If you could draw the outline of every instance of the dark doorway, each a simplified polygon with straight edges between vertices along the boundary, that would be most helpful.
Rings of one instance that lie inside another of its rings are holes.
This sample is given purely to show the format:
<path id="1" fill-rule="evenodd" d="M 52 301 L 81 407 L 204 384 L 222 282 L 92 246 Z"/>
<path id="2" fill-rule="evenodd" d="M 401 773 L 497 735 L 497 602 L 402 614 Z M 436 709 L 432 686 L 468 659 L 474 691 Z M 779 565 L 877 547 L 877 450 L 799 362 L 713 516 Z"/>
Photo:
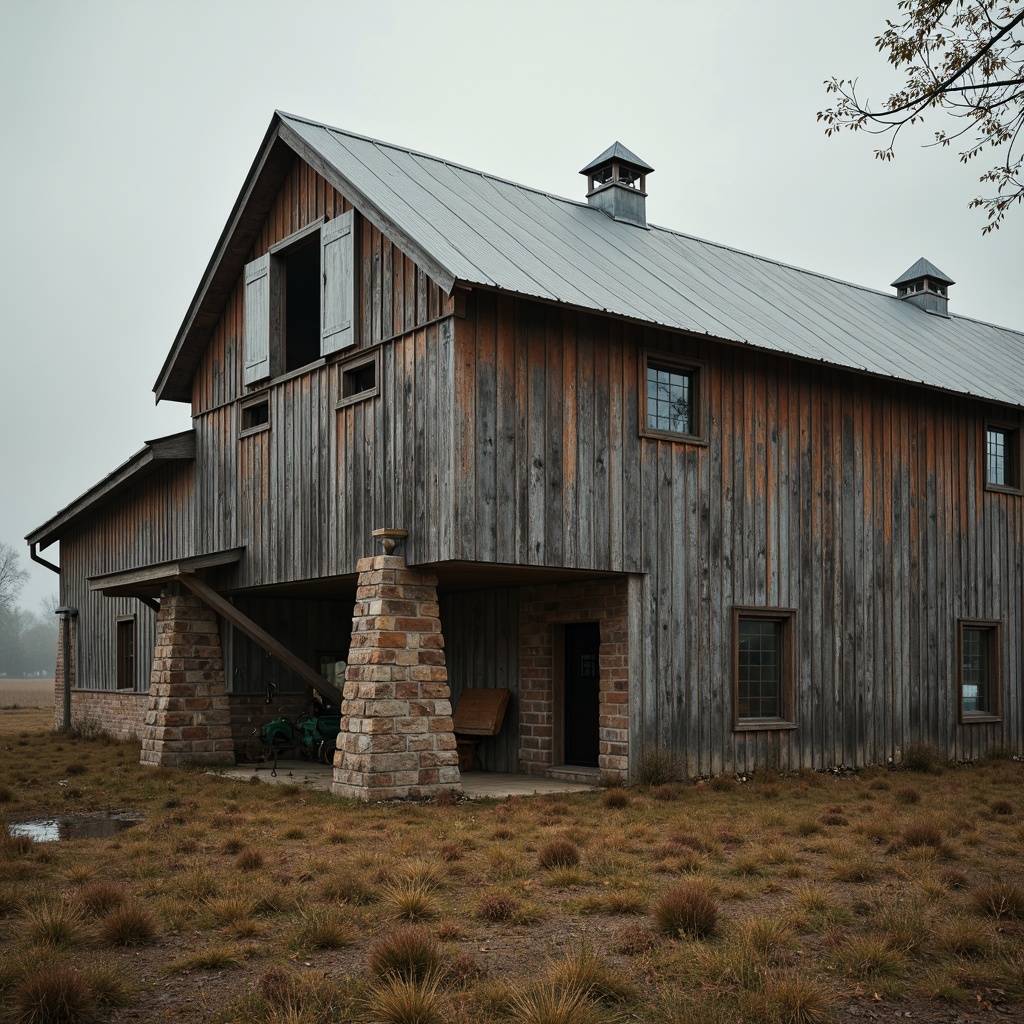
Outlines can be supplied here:
<path id="1" fill-rule="evenodd" d="M 566 624 L 564 645 L 565 685 L 564 719 L 565 725 L 565 764 L 597 767 L 599 750 L 599 664 L 600 630 L 598 623 Z"/>

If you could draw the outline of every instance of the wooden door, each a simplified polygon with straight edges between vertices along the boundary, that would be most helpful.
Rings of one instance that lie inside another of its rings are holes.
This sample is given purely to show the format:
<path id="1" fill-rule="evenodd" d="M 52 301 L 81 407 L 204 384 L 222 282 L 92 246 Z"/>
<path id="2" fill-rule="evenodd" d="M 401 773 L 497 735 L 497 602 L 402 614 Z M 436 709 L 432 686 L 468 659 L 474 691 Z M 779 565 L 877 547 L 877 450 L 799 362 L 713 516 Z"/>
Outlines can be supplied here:
<path id="1" fill-rule="evenodd" d="M 565 763 L 573 765 L 597 767 L 598 763 L 599 743 L 599 661 L 600 631 L 598 622 L 565 625 L 564 660 L 565 667 L 564 710 L 565 736 Z"/>

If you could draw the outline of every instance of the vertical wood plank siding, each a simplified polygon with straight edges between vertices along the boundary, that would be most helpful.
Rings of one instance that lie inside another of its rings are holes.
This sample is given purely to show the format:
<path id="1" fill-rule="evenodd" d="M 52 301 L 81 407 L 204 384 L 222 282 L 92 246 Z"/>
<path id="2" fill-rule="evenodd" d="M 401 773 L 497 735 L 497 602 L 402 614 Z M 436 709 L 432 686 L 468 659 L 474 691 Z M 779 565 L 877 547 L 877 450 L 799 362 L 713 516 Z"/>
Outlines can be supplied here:
<path id="1" fill-rule="evenodd" d="M 233 585 L 244 588 L 350 574 L 372 549 L 371 530 L 386 525 L 410 530 L 405 555 L 411 564 L 455 560 L 588 569 L 629 574 L 632 747 L 661 742 L 678 748 L 690 773 L 747 770 L 774 761 L 785 767 L 881 762 L 919 737 L 942 744 L 952 757 L 977 757 L 994 741 L 1020 745 L 1024 612 L 1024 499 L 984 489 L 984 421 L 988 413 L 1020 423 L 1019 412 L 481 290 L 469 294 L 465 315 L 377 226 L 360 219 L 357 232 L 359 353 L 379 351 L 379 395 L 335 409 L 342 395 L 344 360 L 331 360 L 267 385 L 270 428 L 242 436 L 244 282 L 233 291 L 194 378 L 192 408 L 198 444 L 195 465 L 164 469 L 97 511 L 62 537 L 62 602 L 81 608 L 81 686 L 114 687 L 114 622 L 118 614 L 137 614 L 139 673 L 144 676 L 153 644 L 153 613 L 137 602 L 90 595 L 84 577 L 236 546 L 247 549 Z M 732 728 L 732 606 L 794 607 L 795 731 L 736 732 Z M 706 446 L 640 438 L 638 374 L 644 348 L 705 361 L 701 389 L 708 434 Z M 445 597 L 444 622 L 455 689 L 481 679 L 476 667 L 491 643 L 497 672 L 516 673 L 514 593 L 493 591 Z M 965 726 L 958 723 L 955 660 L 958 617 L 1000 620 L 1003 721 Z M 248 259 L 307 224 L 351 208 L 343 197 L 297 159 Z M 515 753 L 495 744 L 488 766 L 515 766 Z"/>
<path id="2" fill-rule="evenodd" d="M 787 767 L 883 762 L 917 738 L 939 743 L 954 757 L 977 757 L 993 742 L 1019 743 L 1022 724 L 1021 689 L 1024 573 L 1024 500 L 983 487 L 985 404 L 841 372 L 478 291 L 466 321 L 457 321 L 453 537 L 450 558 L 647 573 L 642 617 L 650 652 L 633 692 L 637 742 L 672 744 L 683 753 L 689 773 L 749 769 L 775 761 Z M 795 607 L 796 731 L 733 732 L 731 606 L 736 605 Z M 710 433 L 705 447 L 641 438 L 638 429 L 637 358 L 644 347 L 707 361 L 703 392 Z M 960 726 L 956 710 L 956 623 L 959 616 L 1001 620 L 1003 722 Z"/>
<path id="3" fill-rule="evenodd" d="M 488 687 L 509 689 L 512 693 L 501 733 L 496 737 L 481 738 L 477 753 L 485 771 L 516 772 L 520 770 L 519 700 L 519 589 L 510 588 L 441 595 L 440 614 L 445 637 L 446 656 L 453 706 L 457 706 L 460 694 L 466 688 Z"/>

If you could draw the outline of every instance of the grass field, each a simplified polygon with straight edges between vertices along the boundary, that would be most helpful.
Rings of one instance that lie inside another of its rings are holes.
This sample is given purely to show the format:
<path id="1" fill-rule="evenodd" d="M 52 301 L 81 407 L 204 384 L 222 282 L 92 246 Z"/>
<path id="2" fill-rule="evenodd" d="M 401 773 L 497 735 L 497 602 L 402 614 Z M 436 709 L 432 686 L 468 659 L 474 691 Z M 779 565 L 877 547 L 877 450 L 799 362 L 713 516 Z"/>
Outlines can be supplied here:
<path id="1" fill-rule="evenodd" d="M 1024 1020 L 1024 764 L 1005 759 L 952 768 L 920 758 L 920 772 L 868 769 L 857 774 L 722 779 L 490 802 L 362 806 L 293 787 L 243 783 L 196 771 L 140 768 L 137 745 L 53 734 L 35 711 L 0 714 L 0 810 L 12 823 L 49 815 L 131 809 L 146 821 L 114 838 L 44 844 L 0 834 L 0 1001 L 14 1021 L 43 1020 L 38 1007 L 58 996 L 82 1011 L 77 1019 L 316 1024 L 351 1021 L 390 1024 L 603 1024 L 805 1024 L 900 1017 L 928 1023 L 985 1019 Z"/>
<path id="2" fill-rule="evenodd" d="M 0 709 L 15 707 L 53 707 L 55 688 L 54 679 L 0 679 Z"/>

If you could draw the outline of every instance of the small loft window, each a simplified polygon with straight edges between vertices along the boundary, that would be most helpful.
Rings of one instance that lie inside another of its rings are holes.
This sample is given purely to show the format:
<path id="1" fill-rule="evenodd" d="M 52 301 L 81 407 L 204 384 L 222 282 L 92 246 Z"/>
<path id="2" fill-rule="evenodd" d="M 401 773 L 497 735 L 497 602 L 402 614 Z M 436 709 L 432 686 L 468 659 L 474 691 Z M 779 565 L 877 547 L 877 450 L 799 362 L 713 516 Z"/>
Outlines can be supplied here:
<path id="1" fill-rule="evenodd" d="M 960 716 L 962 722 L 990 720 L 1000 717 L 1001 711 L 998 648 L 998 622 L 962 620 L 959 624 L 959 657 L 958 672 Z"/>
<path id="2" fill-rule="evenodd" d="M 241 407 L 241 436 L 263 430 L 269 429 L 269 399 L 265 397 L 259 400 L 247 402 Z"/>
<path id="3" fill-rule="evenodd" d="M 341 397 L 335 408 L 339 408 L 374 397 L 379 394 L 379 377 L 380 367 L 379 352 L 375 351 L 365 356 L 342 364 L 339 371 L 341 376 L 340 387 Z"/>
<path id="4" fill-rule="evenodd" d="M 793 611 L 783 609 L 754 609 L 735 608 L 734 613 L 734 729 L 792 727 L 794 718 L 792 637 Z"/>
<path id="5" fill-rule="evenodd" d="M 701 378 L 704 370 L 702 365 L 652 353 L 646 353 L 641 363 L 642 368 L 640 413 L 641 411 L 641 434 L 676 440 L 700 441 L 703 437 L 701 399 Z"/>
<path id="6" fill-rule="evenodd" d="M 116 625 L 116 686 L 118 690 L 134 690 L 136 686 L 135 669 L 135 631 L 136 621 L 134 616 L 118 618 Z"/>
<path id="7" fill-rule="evenodd" d="M 1021 487 L 1021 466 L 1020 427 L 989 424 L 986 428 L 985 460 L 986 464 L 986 485 L 991 488 L 1015 491 L 1019 491 Z"/>

